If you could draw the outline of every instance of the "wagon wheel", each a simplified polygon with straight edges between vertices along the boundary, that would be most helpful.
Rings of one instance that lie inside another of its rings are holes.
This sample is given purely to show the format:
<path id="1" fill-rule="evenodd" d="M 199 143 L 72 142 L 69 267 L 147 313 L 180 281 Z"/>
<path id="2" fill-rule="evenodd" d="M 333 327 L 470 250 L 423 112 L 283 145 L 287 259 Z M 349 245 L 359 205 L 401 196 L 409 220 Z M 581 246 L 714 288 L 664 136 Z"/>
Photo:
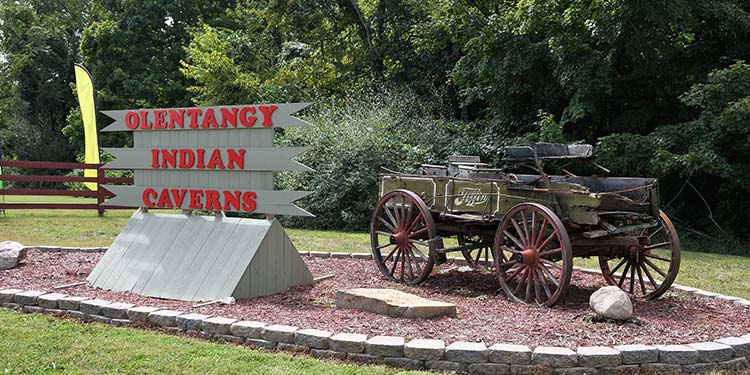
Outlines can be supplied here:
<path id="1" fill-rule="evenodd" d="M 475 235 L 471 235 L 457 234 L 457 240 L 460 247 L 469 244 L 476 244 L 481 243 L 481 247 L 469 250 L 463 250 L 462 254 L 467 262 L 469 267 L 476 269 L 481 269 L 483 265 L 479 262 L 484 262 L 484 267 L 492 267 L 493 263 L 490 263 L 492 252 L 493 238 L 488 238 Z"/>
<path id="2" fill-rule="evenodd" d="M 633 295 L 650 299 L 656 299 L 669 289 L 678 274 L 680 262 L 680 243 L 675 229 L 672 223 L 664 212 L 660 211 L 659 225 L 633 233 L 639 238 L 639 245 L 628 247 L 626 255 L 613 257 L 603 256 L 599 257 L 600 268 L 606 281 L 611 285 L 616 285 Z M 620 276 L 615 274 L 621 270 Z"/>
<path id="3" fill-rule="evenodd" d="M 381 271 L 386 277 L 394 281 L 415 285 L 424 281 L 430 274 L 435 262 L 435 250 L 429 245 L 429 240 L 437 235 L 431 213 L 421 198 L 413 192 L 406 190 L 393 190 L 384 195 L 378 202 L 372 219 L 370 232 L 373 257 Z"/>
<path id="4" fill-rule="evenodd" d="M 567 232 L 559 218 L 547 207 L 533 203 L 523 203 L 515 206 L 505 214 L 496 234 L 493 249 L 496 270 L 501 287 L 509 299 L 516 302 L 532 302 L 549 307 L 553 306 L 565 296 L 571 279 L 572 269 L 572 248 Z"/>

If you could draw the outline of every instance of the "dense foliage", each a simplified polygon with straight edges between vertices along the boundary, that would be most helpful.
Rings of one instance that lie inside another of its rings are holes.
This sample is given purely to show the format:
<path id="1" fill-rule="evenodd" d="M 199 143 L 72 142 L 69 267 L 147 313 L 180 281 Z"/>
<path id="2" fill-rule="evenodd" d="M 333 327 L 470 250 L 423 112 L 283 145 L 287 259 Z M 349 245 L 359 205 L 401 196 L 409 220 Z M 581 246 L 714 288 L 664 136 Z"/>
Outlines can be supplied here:
<path id="1" fill-rule="evenodd" d="M 278 178 L 280 187 L 313 189 L 318 192 L 301 203 L 319 217 L 310 221 L 289 220 L 301 225 L 351 229 L 364 228 L 377 192 L 376 176 L 382 167 L 407 170 L 422 162 L 440 163 L 452 153 L 473 153 L 498 164 L 501 146 L 520 141 L 541 140 L 597 143 L 597 160 L 611 169 L 612 175 L 659 176 L 663 206 L 689 231 L 714 236 L 749 238 L 742 224 L 750 222 L 748 144 L 750 109 L 750 47 L 750 3 L 743 0 L 583 0 L 442 1 L 390 0 L 300 0 L 278 1 L 228 0 L 165 2 L 150 0 L 70 0 L 60 1 L 0 0 L 0 124 L 5 152 L 22 159 L 72 160 L 81 149 L 81 125 L 71 87 L 73 61 L 81 61 L 92 71 L 101 109 L 309 100 L 318 102 L 303 115 L 320 126 L 278 134 L 280 144 L 307 144 L 313 150 L 299 159 L 317 169 L 312 174 L 284 174 Z M 106 145 L 128 144 L 123 135 L 107 135 L 101 142 Z"/>

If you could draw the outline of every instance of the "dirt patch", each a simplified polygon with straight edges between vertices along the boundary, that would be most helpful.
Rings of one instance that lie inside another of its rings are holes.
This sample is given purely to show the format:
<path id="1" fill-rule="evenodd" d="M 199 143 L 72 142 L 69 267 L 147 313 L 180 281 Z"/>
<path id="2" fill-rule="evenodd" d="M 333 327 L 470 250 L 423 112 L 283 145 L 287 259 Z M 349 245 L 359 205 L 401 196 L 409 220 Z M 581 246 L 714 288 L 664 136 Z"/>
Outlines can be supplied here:
<path id="1" fill-rule="evenodd" d="M 579 346 L 637 344 L 681 344 L 713 340 L 723 337 L 750 333 L 750 310 L 724 302 L 671 293 L 655 301 L 633 301 L 637 323 L 592 322 L 588 302 L 589 295 L 605 284 L 600 276 L 574 272 L 570 295 L 565 302 L 552 309 L 508 302 L 499 290 L 494 274 L 473 271 L 462 273 L 444 265 L 421 286 L 412 288 L 385 280 L 373 261 L 353 259 L 330 259 L 303 257 L 314 276 L 333 274 L 337 276 L 310 286 L 294 287 L 284 293 L 240 301 L 234 306 L 214 305 L 196 309 L 189 308 L 194 303 L 145 297 L 136 294 L 114 292 L 82 286 L 62 290 L 67 294 L 174 309 L 211 315 L 328 330 L 338 333 L 358 333 L 370 335 L 393 335 L 411 338 L 435 338 L 447 341 L 482 341 L 489 345 L 496 343 L 513 343 L 533 346 L 544 345 L 574 347 Z M 335 291 L 355 287 L 391 288 L 428 298 L 457 304 L 457 318 L 445 317 L 431 320 L 391 318 L 361 311 L 337 309 L 335 305 Z M 51 291 L 53 286 L 83 281 L 99 260 L 101 253 L 48 253 L 31 250 L 25 260 L 15 269 L 0 272 L 0 288 L 19 288 Z"/>

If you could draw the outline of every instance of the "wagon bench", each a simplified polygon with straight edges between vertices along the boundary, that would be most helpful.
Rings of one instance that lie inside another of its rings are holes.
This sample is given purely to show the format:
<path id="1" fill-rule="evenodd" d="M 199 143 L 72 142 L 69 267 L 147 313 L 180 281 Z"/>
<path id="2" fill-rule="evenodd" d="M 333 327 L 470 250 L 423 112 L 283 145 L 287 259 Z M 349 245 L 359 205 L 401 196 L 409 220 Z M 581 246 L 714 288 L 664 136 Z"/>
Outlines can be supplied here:
<path id="1" fill-rule="evenodd" d="M 498 278 L 500 286 L 510 300 L 552 306 L 563 300 L 571 280 L 573 257 L 597 257 L 604 277 L 609 284 L 616 285 L 637 297 L 653 299 L 663 295 L 676 278 L 680 262 L 680 244 L 674 226 L 658 206 L 657 180 L 652 178 L 582 177 L 571 175 L 547 175 L 542 168 L 543 161 L 567 159 L 591 159 L 593 146 L 539 143 L 505 148 L 505 166 L 499 169 L 491 168 L 475 156 L 451 156 L 448 166 L 422 165 L 415 174 L 391 173 L 381 176 L 379 198 L 371 223 L 371 245 L 375 261 L 383 274 L 391 280 L 415 285 L 427 280 L 435 264 L 445 263 L 447 252 L 461 252 L 472 268 L 491 264 Z M 535 174 L 512 174 L 509 170 L 528 166 Z M 456 237 L 458 245 L 446 248 L 444 238 Z"/>

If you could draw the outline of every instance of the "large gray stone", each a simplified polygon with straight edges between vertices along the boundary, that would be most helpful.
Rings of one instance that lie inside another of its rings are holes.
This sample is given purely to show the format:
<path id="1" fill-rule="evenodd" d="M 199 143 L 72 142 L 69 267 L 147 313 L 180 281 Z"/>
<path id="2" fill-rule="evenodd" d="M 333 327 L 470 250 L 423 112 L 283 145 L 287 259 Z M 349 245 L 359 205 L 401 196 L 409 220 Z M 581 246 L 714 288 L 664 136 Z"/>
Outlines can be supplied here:
<path id="1" fill-rule="evenodd" d="M 635 364 L 652 363 L 658 361 L 658 350 L 656 347 L 639 344 L 632 345 L 625 345 L 617 346 L 613 347 L 620 352 L 623 364 Z"/>
<path id="2" fill-rule="evenodd" d="M 487 362 L 488 352 L 486 345 L 484 343 L 466 342 L 458 341 L 452 343 L 445 348 L 445 359 L 449 361 L 468 363 L 480 363 Z"/>
<path id="3" fill-rule="evenodd" d="M 633 313 L 633 307 L 629 297 L 625 292 L 616 286 L 606 286 L 601 288 L 592 294 L 589 302 L 590 306 L 597 314 L 606 318 L 617 320 L 626 320 L 631 318 Z"/>
<path id="4" fill-rule="evenodd" d="M 294 332 L 294 340 L 295 344 L 315 349 L 328 349 L 328 344 L 329 339 L 332 335 L 332 332 L 328 331 L 313 329 L 303 329 Z"/>
<path id="5" fill-rule="evenodd" d="M 59 307 L 58 301 L 62 298 L 66 297 L 66 295 L 58 293 L 50 293 L 38 297 L 38 306 L 48 309 L 58 309 Z"/>
<path id="6" fill-rule="evenodd" d="M 186 331 L 200 331 L 202 327 L 203 320 L 208 319 L 210 316 L 203 314 L 192 313 L 180 315 L 175 318 L 176 326 L 180 329 Z"/>
<path id="7" fill-rule="evenodd" d="M 736 357 L 750 357 L 750 336 L 745 337 L 725 337 L 714 341 L 722 344 L 730 346 L 734 349 L 735 354 L 733 355 Z"/>
<path id="8" fill-rule="evenodd" d="M 161 327 L 176 327 L 176 317 L 183 314 L 183 313 L 179 311 L 167 310 L 158 310 L 148 314 L 148 321 L 157 325 Z"/>
<path id="9" fill-rule="evenodd" d="M 610 347 L 600 346 L 594 346 L 590 347 L 578 347 L 577 349 L 579 366 L 584 367 L 613 367 L 621 365 L 621 355 L 619 351 Z"/>
<path id="10" fill-rule="evenodd" d="M 682 373 L 681 366 L 676 364 L 658 363 L 648 363 L 640 365 L 641 374 L 654 375 L 678 375 Z"/>
<path id="11" fill-rule="evenodd" d="M 490 375 L 505 374 L 509 373 L 510 369 L 510 365 L 506 364 L 492 363 L 474 363 L 468 365 L 468 374 L 473 375 Z"/>
<path id="12" fill-rule="evenodd" d="M 534 365 L 538 365 L 558 368 L 577 367 L 578 359 L 577 353 L 567 348 L 559 347 L 553 347 L 539 346 L 533 351 L 532 362 Z"/>
<path id="13" fill-rule="evenodd" d="M 80 302 L 92 299 L 89 297 L 69 296 L 71 297 L 65 297 L 58 300 L 58 305 L 60 309 L 67 310 L 79 310 Z"/>
<path id="14" fill-rule="evenodd" d="M 19 289 L 3 289 L 5 290 L 0 290 L 0 304 L 5 303 L 15 303 L 15 294 L 23 292 L 23 290 Z"/>
<path id="15" fill-rule="evenodd" d="M 101 309 L 102 307 L 111 303 L 110 301 L 99 299 L 88 299 L 90 300 L 81 301 L 79 305 L 79 310 L 84 313 L 90 315 L 100 315 Z"/>
<path id="16" fill-rule="evenodd" d="M 378 364 L 384 365 L 389 367 L 402 368 L 413 370 L 417 370 L 423 368 L 424 364 L 424 361 L 406 358 L 400 357 L 380 357 L 378 360 Z"/>
<path id="17" fill-rule="evenodd" d="M 329 339 L 329 347 L 331 350 L 350 353 L 363 353 L 366 347 L 367 335 L 345 333 L 341 333 L 331 336 Z"/>
<path id="18" fill-rule="evenodd" d="M 527 365 L 531 363 L 532 353 L 531 349 L 527 346 L 523 345 L 501 344 L 494 344 L 489 349 L 489 354 L 488 358 L 490 362 L 503 363 L 514 365 Z"/>
<path id="19" fill-rule="evenodd" d="M 447 361 L 425 361 L 425 367 L 430 370 L 435 372 L 450 373 L 465 373 L 467 370 L 467 365 L 464 363 L 453 362 Z"/>
<path id="20" fill-rule="evenodd" d="M 101 315 L 113 319 L 128 319 L 128 310 L 136 305 L 129 303 L 118 302 L 116 303 L 112 303 L 101 307 Z"/>
<path id="21" fill-rule="evenodd" d="M 425 339 L 415 339 L 408 342 L 404 346 L 404 353 L 406 357 L 414 359 L 429 361 L 436 361 L 444 359 L 445 351 L 445 345 L 443 340 Z"/>
<path id="22" fill-rule="evenodd" d="M 0 242 L 0 270 L 7 270 L 16 267 L 19 262 L 26 256 L 26 250 L 23 245 L 17 242 L 9 241 Z"/>
<path id="23" fill-rule="evenodd" d="M 732 347 L 728 345 L 715 342 L 702 342 L 687 345 L 696 350 L 697 350 L 700 362 L 721 362 L 726 361 L 732 358 L 734 351 Z"/>
<path id="24" fill-rule="evenodd" d="M 689 364 L 694 364 L 699 362 L 699 358 L 697 350 L 684 345 L 665 345 L 658 347 L 659 355 L 659 362 L 663 363 L 684 365 Z"/>
<path id="25" fill-rule="evenodd" d="M 27 305 L 34 306 L 38 305 L 38 297 L 48 293 L 47 292 L 39 291 L 23 291 L 15 294 L 14 299 L 15 303 L 22 305 Z"/>
<path id="26" fill-rule="evenodd" d="M 573 367 L 571 368 L 561 368 L 555 369 L 555 374 L 558 375 L 594 375 L 598 373 L 597 368 L 585 367 Z"/>
<path id="27" fill-rule="evenodd" d="M 456 308 L 455 304 L 430 300 L 411 294 L 391 289 L 359 288 L 354 289 L 342 290 L 336 292 L 336 306 L 340 308 L 355 309 L 367 311 L 392 317 L 415 318 L 432 318 L 442 316 L 456 316 Z"/>
<path id="28" fill-rule="evenodd" d="M 229 318 L 221 317 L 213 317 L 205 319 L 202 323 L 202 330 L 207 333 L 211 335 L 229 335 L 231 326 L 238 320 Z"/>
<path id="29" fill-rule="evenodd" d="M 128 319 L 134 322 L 147 322 L 149 319 L 149 315 L 154 312 L 161 310 L 161 308 L 157 307 L 140 306 L 138 307 L 130 308 L 128 311 Z"/>
<path id="30" fill-rule="evenodd" d="M 288 343 L 294 343 L 294 332 L 299 328 L 294 326 L 280 325 L 270 325 L 262 328 L 262 338 L 265 340 L 277 342 Z"/>
<path id="31" fill-rule="evenodd" d="M 255 321 L 241 321 L 235 323 L 231 325 L 230 332 L 235 336 L 248 338 L 255 339 L 262 339 L 263 327 L 265 327 L 269 324 Z"/>
<path id="32" fill-rule="evenodd" d="M 405 341 L 403 337 L 391 336 L 376 336 L 366 340 L 366 352 L 367 354 L 385 357 L 404 357 L 404 349 Z"/>

